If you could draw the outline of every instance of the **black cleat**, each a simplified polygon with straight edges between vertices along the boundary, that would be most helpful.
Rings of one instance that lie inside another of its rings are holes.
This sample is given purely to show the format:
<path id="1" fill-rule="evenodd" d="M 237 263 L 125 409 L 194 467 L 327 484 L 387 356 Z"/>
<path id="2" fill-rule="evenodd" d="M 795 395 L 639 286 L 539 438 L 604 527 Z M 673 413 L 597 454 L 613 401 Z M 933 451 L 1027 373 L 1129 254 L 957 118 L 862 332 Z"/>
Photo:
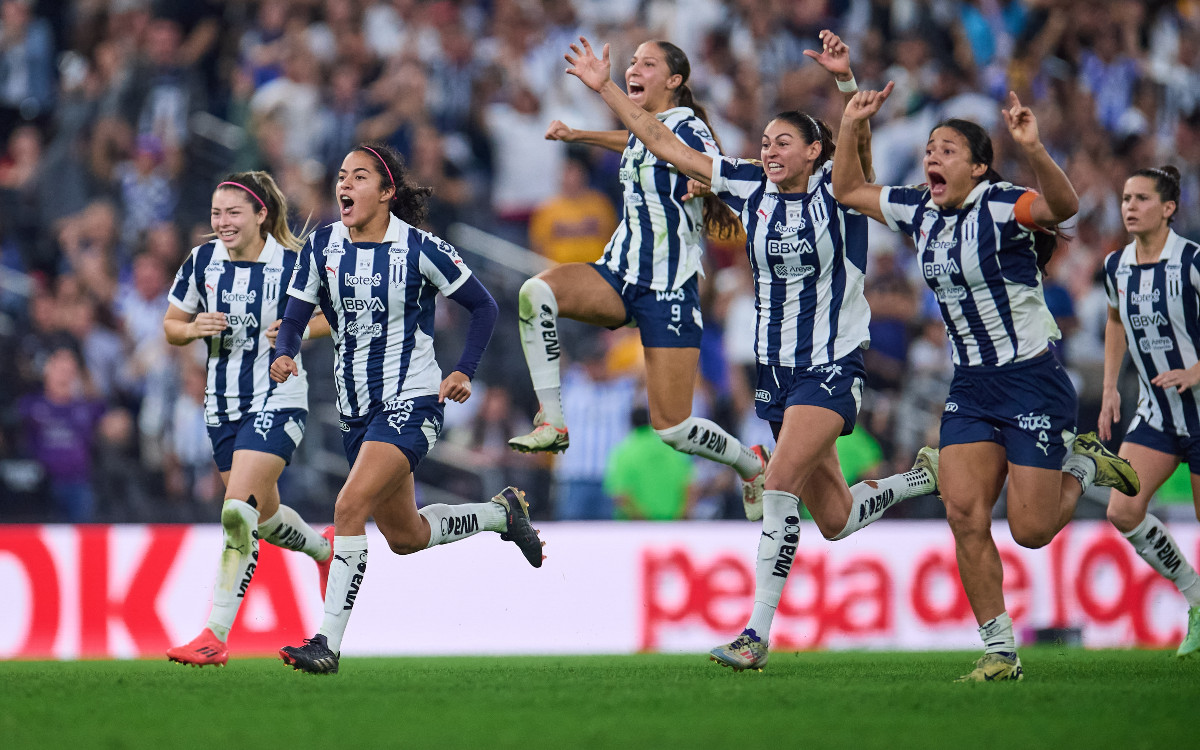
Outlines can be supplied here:
<path id="1" fill-rule="evenodd" d="M 312 639 L 305 639 L 304 645 L 299 647 L 284 647 L 279 650 L 280 658 L 286 663 L 292 666 L 294 670 L 300 670 L 314 674 L 334 674 L 338 673 L 340 653 L 333 652 L 329 649 L 326 636 L 318 633 Z"/>
<path id="2" fill-rule="evenodd" d="M 544 557 L 541 550 L 544 544 L 531 524 L 528 512 L 528 503 L 524 500 L 524 491 L 510 486 L 503 490 L 490 500 L 500 505 L 506 510 L 507 524 L 507 531 L 500 534 L 502 540 L 514 542 L 531 565 L 536 568 L 541 567 Z"/>

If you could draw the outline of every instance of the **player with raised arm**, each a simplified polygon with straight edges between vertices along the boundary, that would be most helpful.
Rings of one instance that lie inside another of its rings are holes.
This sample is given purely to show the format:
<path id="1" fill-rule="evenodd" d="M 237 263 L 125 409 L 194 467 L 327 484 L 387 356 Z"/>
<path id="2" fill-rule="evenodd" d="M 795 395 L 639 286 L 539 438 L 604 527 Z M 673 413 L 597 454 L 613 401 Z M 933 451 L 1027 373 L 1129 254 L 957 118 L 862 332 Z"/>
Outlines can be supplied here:
<path id="1" fill-rule="evenodd" d="M 760 669 L 767 663 L 769 630 L 793 561 L 800 530 L 799 505 L 802 499 L 826 539 L 841 540 L 879 518 L 887 508 L 910 497 L 937 491 L 937 450 L 923 448 L 912 471 L 847 487 L 836 452 L 836 439 L 854 430 L 865 376 L 862 350 L 869 342 L 870 311 L 863 293 L 868 251 L 866 218 L 837 204 L 829 184 L 833 160 L 844 158 L 861 161 L 864 169 L 870 170 L 869 126 L 857 153 L 836 157 L 829 128 L 800 110 L 780 113 L 763 130 L 760 163 L 698 152 L 683 145 L 658 119 L 649 116 L 611 81 L 608 44 L 598 59 L 583 37 L 566 58 L 572 67 L 567 70 L 600 94 L 625 125 L 658 159 L 671 163 L 683 174 L 711 185 L 712 192 L 739 214 L 748 236 L 746 248 L 755 284 L 757 381 L 756 412 L 770 424 L 778 444 L 766 470 L 762 528 L 756 564 L 755 605 L 745 630 L 732 642 L 711 650 L 711 659 L 736 670 Z M 855 87 L 847 47 L 834 32 L 823 30 L 821 52 L 805 52 L 832 73 L 846 94 Z"/>
<path id="2" fill-rule="evenodd" d="M 367 568 L 366 521 L 372 517 L 394 553 L 405 555 L 491 530 L 514 542 L 532 567 L 543 565 L 542 543 L 530 523 L 523 491 L 509 486 L 487 502 L 457 505 L 435 504 L 417 509 L 413 471 L 439 438 L 445 399 L 462 403 L 471 396 L 471 380 L 492 333 L 498 309 L 493 298 L 451 245 L 415 226 L 422 221 L 430 189 L 411 185 L 399 154 L 385 145 L 360 145 L 343 159 L 335 188 L 341 219 L 315 232 L 302 251 L 288 292 L 291 297 L 280 329 L 270 377 L 283 384 L 300 372 L 294 359 L 305 323 L 318 303 L 331 326 L 335 345 L 335 381 L 349 475 L 335 503 L 334 561 L 328 578 L 323 619 L 318 633 L 300 646 L 281 648 L 280 657 L 296 669 L 312 673 L 337 673 L 342 639 Z M 439 292 L 465 307 L 471 314 L 464 351 L 454 369 L 444 379 L 433 352 L 434 303 Z"/>
<path id="3" fill-rule="evenodd" d="M 540 405 L 532 433 L 511 438 L 509 445 L 520 452 L 558 452 L 568 448 L 569 438 L 561 403 L 560 360 L 557 320 L 560 316 L 612 329 L 636 322 L 644 350 L 650 423 L 662 440 L 677 450 L 732 466 L 743 480 L 743 497 L 748 518 L 760 519 L 762 490 L 769 453 L 763 446 L 747 447 L 711 420 L 691 416 L 703 325 L 697 276 L 701 272 L 702 234 L 705 230 L 732 237 L 738 221 L 716 198 L 685 202 L 688 179 L 673 166 L 658 159 L 635 136 L 616 131 L 576 131 L 555 120 L 546 138 L 598 145 L 622 152 L 620 175 L 624 190 L 622 219 L 598 262 L 560 264 L 526 281 L 519 292 L 519 324 L 525 358 Z M 647 41 L 638 47 L 624 75 L 630 97 L 647 116 L 659 119 L 674 137 L 695 151 L 719 156 L 718 144 L 687 84 L 691 66 L 682 50 L 666 41 Z"/>
<path id="4" fill-rule="evenodd" d="M 167 650 L 169 660 L 193 665 L 224 664 L 228 661 L 227 638 L 257 565 L 259 538 L 278 546 L 306 553 L 318 563 L 323 592 L 331 554 L 331 526 L 324 536 L 315 532 L 293 509 L 280 503 L 278 479 L 302 438 L 307 414 L 307 380 L 298 363 L 298 378 L 281 386 L 269 379 L 271 343 L 267 325 L 282 316 L 287 288 L 302 242 L 288 229 L 286 199 L 270 175 L 262 171 L 231 174 L 212 192 L 211 219 L 214 239 L 193 249 L 176 275 L 163 325 L 168 343 L 181 347 L 202 338 L 208 351 L 205 415 L 216 464 L 226 488 L 221 517 L 224 545 L 206 628 L 190 643 Z M 328 334 L 322 321 L 312 321 L 317 335 Z"/>
<path id="5" fill-rule="evenodd" d="M 1024 675 L 1002 589 L 1003 565 L 991 533 L 991 514 L 1007 476 L 1007 518 L 1014 541 L 1028 548 L 1044 547 L 1071 518 L 1080 494 L 1094 484 L 1112 487 L 1135 496 L 1139 480 L 1130 465 L 1107 450 L 1092 433 L 1076 436 L 1076 394 L 1067 374 L 1047 347 L 1060 334 L 1044 300 L 1041 271 L 1057 239 L 1053 228 L 1074 215 L 1079 202 L 1073 187 L 1041 143 L 1034 114 L 1012 92 L 1009 107 L 1001 110 L 1010 134 L 1037 177 L 1038 192 L 1004 182 L 992 167 L 992 142 L 984 129 L 972 122 L 955 118 L 938 123 L 929 134 L 923 163 L 927 184 L 918 186 L 883 187 L 869 183 L 856 159 L 836 160 L 832 187 L 838 201 L 914 239 L 925 281 L 936 294 L 952 347 L 955 371 L 941 424 L 939 486 L 955 541 L 960 578 L 976 619 L 986 651 L 963 681 L 1020 680 Z M 840 128 L 840 147 L 855 148 L 861 136 L 861 124 L 877 112 L 891 91 L 859 91 L 846 106 Z"/>
<path id="6" fill-rule="evenodd" d="M 1200 652 L 1200 578 L 1160 519 L 1147 512 L 1149 501 L 1183 460 L 1189 464 L 1193 501 L 1200 518 L 1200 246 L 1170 229 L 1180 202 L 1180 172 L 1172 165 L 1136 170 L 1125 182 L 1121 203 L 1124 226 L 1134 239 L 1125 247 L 1108 255 L 1104 264 L 1109 313 L 1105 334 L 1104 385 L 1098 427 L 1100 439 L 1111 439 L 1113 422 L 1119 421 L 1121 401 L 1116 382 L 1128 350 L 1140 384 L 1136 413 L 1126 432 L 1118 454 L 1129 461 L 1142 481 L 1140 491 L 1132 498 L 1114 490 L 1109 499 L 1107 518 L 1129 541 L 1143 560 L 1177 587 L 1189 605 L 1187 633 L 1176 653 L 1180 658 Z"/>

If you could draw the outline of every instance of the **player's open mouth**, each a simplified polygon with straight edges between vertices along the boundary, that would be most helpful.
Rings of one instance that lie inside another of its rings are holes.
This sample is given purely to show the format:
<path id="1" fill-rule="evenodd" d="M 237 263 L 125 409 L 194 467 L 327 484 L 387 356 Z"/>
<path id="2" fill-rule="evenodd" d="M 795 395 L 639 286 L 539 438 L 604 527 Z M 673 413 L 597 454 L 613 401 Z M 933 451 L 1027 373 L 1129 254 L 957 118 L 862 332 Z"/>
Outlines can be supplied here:
<path id="1" fill-rule="evenodd" d="M 643 93 L 645 89 L 643 85 L 634 81 L 630 81 L 628 84 L 628 90 L 630 96 Z"/>
<path id="2" fill-rule="evenodd" d="M 946 191 L 947 185 L 945 178 L 939 172 L 933 171 L 929 171 L 927 176 L 931 194 L 935 197 L 940 197 L 944 195 Z"/>
<path id="3" fill-rule="evenodd" d="M 768 162 L 766 165 L 766 170 L 769 177 L 778 177 L 783 174 L 784 168 L 782 164 L 777 162 Z"/>
<path id="4" fill-rule="evenodd" d="M 341 207 L 341 215 L 345 216 L 349 214 L 354 204 L 354 200 L 347 195 L 338 196 Z"/>

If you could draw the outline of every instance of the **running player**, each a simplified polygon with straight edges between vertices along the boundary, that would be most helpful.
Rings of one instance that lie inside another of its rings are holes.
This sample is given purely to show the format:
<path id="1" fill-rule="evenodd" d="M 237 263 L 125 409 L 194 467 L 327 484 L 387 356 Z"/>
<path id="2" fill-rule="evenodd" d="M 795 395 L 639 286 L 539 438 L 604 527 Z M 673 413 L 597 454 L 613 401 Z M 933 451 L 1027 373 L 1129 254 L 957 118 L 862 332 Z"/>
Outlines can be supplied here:
<path id="1" fill-rule="evenodd" d="M 986 652 L 963 681 L 1020 680 L 1023 673 L 1003 595 L 1001 559 L 991 534 L 991 514 L 1007 476 L 1007 518 L 1014 541 L 1031 549 L 1047 545 L 1072 516 L 1080 494 L 1094 483 L 1137 495 L 1137 476 L 1128 463 L 1107 451 L 1093 433 L 1076 437 L 1076 394 L 1066 373 L 1046 347 L 1060 335 L 1043 297 L 1040 269 L 1057 241 L 1052 228 L 1075 214 L 1079 202 L 1075 190 L 1041 143 L 1034 114 L 1012 94 L 1003 115 L 1011 135 L 1037 177 L 1040 193 L 1004 182 L 992 167 L 992 143 L 983 127 L 953 118 L 933 127 L 924 155 L 925 186 L 883 187 L 868 183 L 857 159 L 837 159 L 832 173 L 836 200 L 914 238 L 926 283 L 935 291 L 953 349 L 955 372 L 942 420 L 939 486 L 955 541 L 960 577 L 979 627 Z M 862 123 L 877 111 L 891 91 L 859 91 L 847 104 L 840 127 L 840 147 L 857 149 Z"/>
<path id="2" fill-rule="evenodd" d="M 1136 171 L 1125 183 L 1122 199 L 1123 222 L 1134 240 L 1123 249 L 1109 254 L 1105 261 L 1105 282 L 1110 306 L 1106 332 L 1104 386 L 1098 428 L 1101 439 L 1110 440 L 1113 423 L 1121 419 L 1117 380 L 1126 351 L 1131 352 L 1139 383 L 1138 407 L 1118 453 L 1130 462 L 1142 480 L 1140 491 L 1132 498 L 1113 491 L 1109 501 L 1107 517 L 1154 570 L 1175 584 L 1188 603 L 1188 633 L 1176 652 L 1180 658 L 1200 651 L 1200 578 L 1162 522 L 1146 510 L 1150 500 L 1182 460 L 1189 464 L 1194 502 L 1200 515 L 1200 286 L 1200 247 L 1169 228 L 1177 211 L 1180 192 L 1180 172 L 1170 165 Z"/>
<path id="3" fill-rule="evenodd" d="M 741 475 L 747 515 L 754 520 L 761 518 L 761 501 L 765 467 L 770 453 L 761 446 L 746 447 L 714 422 L 691 415 L 702 328 L 697 275 L 701 271 L 702 232 L 707 229 L 728 237 L 736 231 L 736 218 L 715 198 L 686 203 L 687 178 L 672 166 L 657 159 L 637 138 L 622 131 L 577 131 L 555 121 L 545 135 L 550 139 L 586 143 L 622 152 L 620 174 L 624 189 L 622 220 L 597 263 L 566 263 L 552 268 L 527 281 L 519 292 L 519 324 L 525 357 L 540 405 L 532 433 L 512 438 L 508 445 L 521 452 L 566 450 L 570 442 L 561 403 L 560 355 L 556 320 L 560 316 L 613 329 L 636 322 L 645 354 L 647 396 L 652 428 L 672 448 L 732 466 Z M 663 122 L 674 137 L 698 152 L 719 156 L 719 147 L 687 84 L 691 66 L 682 50 L 667 42 L 649 41 L 639 45 L 625 74 L 627 89 L 642 111 Z"/>
<path id="4" fill-rule="evenodd" d="M 310 555 L 318 563 L 323 587 L 331 556 L 331 539 L 315 532 L 293 509 L 280 503 L 277 481 L 303 436 L 307 410 L 307 381 L 298 363 L 299 378 L 280 386 L 271 381 L 268 325 L 282 315 L 287 287 L 302 243 L 287 226 L 287 201 L 270 175 L 263 171 L 232 174 L 213 191 L 210 222 L 216 239 L 194 248 L 176 275 L 163 325 L 168 343 L 181 347 L 202 338 L 207 348 L 206 422 L 217 466 L 226 489 L 221 515 L 224 543 L 208 624 L 192 642 L 167 650 L 169 660 L 193 665 L 224 664 L 228 661 L 227 638 L 257 564 L 259 539 Z M 320 318 L 312 323 L 318 335 L 327 335 L 327 327 Z"/>
<path id="5" fill-rule="evenodd" d="M 292 297 L 279 330 L 271 377 L 280 384 L 301 373 L 295 360 L 303 329 L 318 302 L 333 330 L 338 404 L 350 473 L 335 505 L 334 563 L 328 577 L 324 618 L 318 632 L 301 646 L 281 648 L 280 657 L 295 668 L 312 673 L 337 673 L 342 638 L 367 566 L 366 521 L 372 516 L 395 554 L 408 554 L 491 530 L 516 543 L 531 565 L 541 567 L 543 545 L 530 523 L 524 493 L 510 486 L 485 503 L 453 505 L 436 504 L 417 509 L 412 471 L 437 441 L 443 422 L 444 401 L 465 402 L 471 393 L 471 379 L 493 331 L 498 305 L 451 245 L 415 227 L 423 218 L 430 189 L 410 185 L 400 156 L 388 146 L 363 144 L 344 158 L 335 185 L 341 220 L 315 232 L 302 251 L 288 294 Z M 433 352 L 434 299 L 439 292 L 465 307 L 471 315 L 464 351 L 453 371 L 443 379 Z"/>
<path id="6" fill-rule="evenodd" d="M 710 155 L 685 147 L 658 119 L 650 118 L 611 81 L 608 45 L 598 60 L 585 38 L 565 57 L 572 66 L 567 70 L 599 93 L 645 148 L 689 177 L 711 184 L 712 191 L 738 213 L 748 235 L 747 250 L 756 287 L 757 414 L 771 424 L 778 446 L 766 470 L 762 529 L 757 560 L 755 604 L 749 622 L 737 639 L 710 652 L 711 659 L 737 670 L 762 668 L 768 660 L 768 633 L 790 569 L 798 537 L 800 496 L 826 539 L 840 540 L 881 517 L 885 510 L 903 499 L 937 491 L 937 451 L 924 448 L 911 472 L 847 487 L 836 452 L 836 439 L 854 429 L 865 375 L 861 349 L 868 344 L 870 311 L 863 293 L 867 250 L 867 217 L 846 210 L 834 201 L 829 181 L 835 148 L 828 127 L 803 111 L 783 112 L 765 126 L 760 163 Z M 855 86 L 847 47 L 832 31 L 822 31 L 823 52 L 805 51 L 838 79 L 839 88 L 849 95 Z M 860 159 L 870 172 L 869 131 L 858 152 L 843 158 Z"/>

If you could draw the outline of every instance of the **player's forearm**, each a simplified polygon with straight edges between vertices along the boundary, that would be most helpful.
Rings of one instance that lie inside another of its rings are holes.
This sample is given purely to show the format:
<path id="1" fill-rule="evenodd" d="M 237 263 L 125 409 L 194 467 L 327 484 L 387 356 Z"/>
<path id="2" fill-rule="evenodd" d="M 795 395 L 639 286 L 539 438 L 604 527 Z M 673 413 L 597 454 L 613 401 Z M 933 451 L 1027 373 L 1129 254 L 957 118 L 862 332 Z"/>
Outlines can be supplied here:
<path id="1" fill-rule="evenodd" d="M 624 151 L 627 144 L 629 134 L 626 130 L 594 131 L 574 130 L 569 142 L 600 147 L 620 153 Z"/>
<path id="2" fill-rule="evenodd" d="M 168 343 L 175 346 L 183 346 L 190 343 L 200 337 L 192 333 L 193 329 L 192 321 L 166 319 L 163 324 L 165 336 Z"/>
<path id="3" fill-rule="evenodd" d="M 1120 371 L 1127 349 L 1127 343 L 1123 323 L 1110 319 L 1106 322 L 1105 335 L 1105 346 L 1103 376 L 1103 389 L 1116 389 Z"/>
<path id="4" fill-rule="evenodd" d="M 1053 216 L 1054 224 L 1064 221 L 1075 215 L 1078 210 L 1079 200 L 1076 192 L 1065 173 L 1053 159 L 1043 145 L 1039 142 L 1025 149 L 1025 154 L 1037 179 L 1038 188 Z"/>

